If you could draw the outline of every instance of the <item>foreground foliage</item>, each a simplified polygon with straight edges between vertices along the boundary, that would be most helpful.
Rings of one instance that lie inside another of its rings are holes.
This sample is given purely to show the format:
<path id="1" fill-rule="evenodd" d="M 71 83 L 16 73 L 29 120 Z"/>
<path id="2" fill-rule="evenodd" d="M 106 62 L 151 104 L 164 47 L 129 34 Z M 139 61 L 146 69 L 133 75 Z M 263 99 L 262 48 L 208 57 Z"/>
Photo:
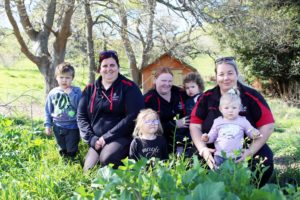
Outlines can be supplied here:
<path id="1" fill-rule="evenodd" d="M 166 162 L 162 162 L 155 160 L 149 162 L 142 160 L 136 163 L 132 160 L 124 159 L 124 165 L 115 171 L 110 165 L 103 168 L 91 170 L 88 174 L 83 174 L 80 162 L 85 154 L 84 148 L 87 146 L 80 146 L 81 153 L 78 157 L 78 161 L 71 163 L 60 158 L 56 149 L 54 140 L 46 137 L 43 133 L 42 123 L 38 121 L 31 122 L 26 119 L 9 119 L 0 115 L 0 199 L 65 199 L 69 198 L 76 199 L 231 199 L 280 199 L 300 199 L 299 187 L 296 185 L 289 185 L 269 184 L 260 189 L 256 188 L 257 181 L 251 182 L 251 171 L 248 170 L 245 163 L 237 165 L 228 160 L 217 172 L 208 171 L 199 161 L 195 156 L 192 160 L 184 160 L 181 158 L 173 158 Z"/>
<path id="2" fill-rule="evenodd" d="M 251 184 L 251 172 L 247 167 L 245 163 L 236 165 L 231 161 L 226 161 L 217 172 L 209 171 L 201 166 L 198 159 L 195 156 L 190 164 L 179 159 L 173 159 L 165 163 L 155 160 L 150 160 L 150 163 L 145 160 L 141 160 L 136 163 L 132 160 L 124 159 L 124 166 L 120 167 L 119 169 L 115 170 L 108 166 L 99 169 L 97 176 L 91 184 L 94 189 L 93 193 L 88 193 L 81 189 L 77 190 L 77 194 L 71 199 L 163 199 L 190 200 L 195 199 L 199 200 L 212 199 L 216 200 L 221 199 L 235 200 L 242 199 L 248 200 L 275 199 L 279 200 L 288 199 L 300 199 L 300 191 L 297 192 L 295 187 L 291 185 L 281 188 L 277 185 L 273 184 L 268 184 L 259 189 L 255 187 L 255 184 Z"/>
<path id="3" fill-rule="evenodd" d="M 53 141 L 44 137 L 40 128 L 31 129 L 34 127 L 40 127 L 35 124 L 28 126 L 26 121 L 22 120 L 15 120 L 13 121 L 0 115 L 0 195 L 0 199 L 65 199 L 71 196 L 76 187 L 83 185 L 88 185 L 89 178 L 82 173 L 82 169 L 80 164 L 75 164 L 67 163 L 59 157 Z"/>

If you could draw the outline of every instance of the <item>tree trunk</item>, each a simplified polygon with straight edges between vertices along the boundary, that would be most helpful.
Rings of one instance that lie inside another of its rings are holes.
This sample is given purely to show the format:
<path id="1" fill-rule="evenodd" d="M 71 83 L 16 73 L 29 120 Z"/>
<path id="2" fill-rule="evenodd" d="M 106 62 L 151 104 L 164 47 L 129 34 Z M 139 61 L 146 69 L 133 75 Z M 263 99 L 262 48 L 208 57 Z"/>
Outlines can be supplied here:
<path id="1" fill-rule="evenodd" d="M 271 91 L 275 91 L 275 95 L 284 100 L 288 102 L 299 103 L 300 101 L 300 81 L 297 80 L 300 78 L 295 78 L 288 80 L 284 79 L 280 79 L 272 80 L 271 85 Z"/>
<path id="2" fill-rule="evenodd" d="M 131 44 L 130 41 L 127 30 L 128 29 L 127 24 L 128 24 L 127 19 L 126 12 L 123 4 L 119 3 L 118 13 L 121 23 L 120 36 L 121 34 L 122 41 L 124 45 L 127 56 L 129 58 L 130 70 L 131 75 L 133 80 L 136 84 L 141 85 L 141 74 L 139 69 L 138 68 L 136 58 Z"/>
<path id="3" fill-rule="evenodd" d="M 93 32 L 93 21 L 91 13 L 89 0 L 85 0 L 85 8 L 86 20 L 87 32 L 86 30 L 87 46 L 88 57 L 89 67 L 89 83 L 93 83 L 95 80 L 96 65 L 95 60 L 94 51 Z"/>
<path id="4" fill-rule="evenodd" d="M 45 88 L 46 96 L 50 91 L 51 89 L 57 86 L 58 86 L 56 79 L 54 78 L 55 76 L 55 66 L 49 62 L 45 63 L 44 63 L 38 66 L 39 71 L 40 71 L 44 78 Z"/>

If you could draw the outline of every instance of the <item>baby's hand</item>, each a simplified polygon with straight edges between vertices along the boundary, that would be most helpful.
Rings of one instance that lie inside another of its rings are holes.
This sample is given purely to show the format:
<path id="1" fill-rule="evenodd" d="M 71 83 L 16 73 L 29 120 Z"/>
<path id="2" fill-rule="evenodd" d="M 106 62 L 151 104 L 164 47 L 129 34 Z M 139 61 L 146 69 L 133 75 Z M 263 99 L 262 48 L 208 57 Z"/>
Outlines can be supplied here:
<path id="1" fill-rule="evenodd" d="M 70 94 L 72 91 L 72 87 L 67 87 L 69 88 L 64 89 L 64 92 L 68 94 Z"/>
<path id="2" fill-rule="evenodd" d="M 204 142 L 208 142 L 209 138 L 208 134 L 204 133 L 203 135 L 202 133 L 201 140 Z"/>
<path id="3" fill-rule="evenodd" d="M 262 137 L 262 135 L 257 129 L 253 129 L 252 131 L 251 129 L 252 137 L 253 139 L 257 139 L 261 137 Z"/>

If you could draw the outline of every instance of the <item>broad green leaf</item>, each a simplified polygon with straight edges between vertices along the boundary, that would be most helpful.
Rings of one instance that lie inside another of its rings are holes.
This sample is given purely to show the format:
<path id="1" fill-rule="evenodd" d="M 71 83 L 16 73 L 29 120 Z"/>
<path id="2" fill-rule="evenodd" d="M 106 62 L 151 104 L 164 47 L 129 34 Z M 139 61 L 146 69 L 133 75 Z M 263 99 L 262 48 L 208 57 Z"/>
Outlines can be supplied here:
<path id="1" fill-rule="evenodd" d="M 259 190 L 257 189 L 253 190 L 252 196 L 251 197 L 256 200 L 284 200 L 286 199 L 281 191 L 279 190 L 277 185 L 271 184 L 267 184 Z"/>
<path id="2" fill-rule="evenodd" d="M 198 185 L 191 193 L 191 194 L 186 197 L 187 200 L 206 200 L 210 199 L 215 200 L 222 200 L 225 195 L 225 187 L 223 182 L 208 182 L 208 181 L 206 182 Z"/>
<path id="3" fill-rule="evenodd" d="M 158 180 L 158 184 L 160 191 L 162 197 L 173 195 L 171 194 L 174 193 L 178 190 L 176 190 L 176 182 L 174 178 L 169 174 L 170 173 L 165 171 L 158 177 L 162 177 Z"/>
<path id="4" fill-rule="evenodd" d="M 133 200 L 138 199 L 133 193 L 133 191 L 123 190 L 120 196 L 120 199 Z"/>

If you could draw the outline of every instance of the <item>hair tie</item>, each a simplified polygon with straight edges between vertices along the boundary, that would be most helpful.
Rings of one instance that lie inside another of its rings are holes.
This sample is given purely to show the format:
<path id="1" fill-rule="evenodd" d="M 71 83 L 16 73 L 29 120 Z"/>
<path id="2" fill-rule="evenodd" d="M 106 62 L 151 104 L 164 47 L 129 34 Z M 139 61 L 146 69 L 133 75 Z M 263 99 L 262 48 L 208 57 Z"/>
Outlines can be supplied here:
<path id="1" fill-rule="evenodd" d="M 239 92 L 237 88 L 231 88 L 230 91 L 229 89 L 227 93 L 231 95 L 238 95 L 239 97 Z"/>

